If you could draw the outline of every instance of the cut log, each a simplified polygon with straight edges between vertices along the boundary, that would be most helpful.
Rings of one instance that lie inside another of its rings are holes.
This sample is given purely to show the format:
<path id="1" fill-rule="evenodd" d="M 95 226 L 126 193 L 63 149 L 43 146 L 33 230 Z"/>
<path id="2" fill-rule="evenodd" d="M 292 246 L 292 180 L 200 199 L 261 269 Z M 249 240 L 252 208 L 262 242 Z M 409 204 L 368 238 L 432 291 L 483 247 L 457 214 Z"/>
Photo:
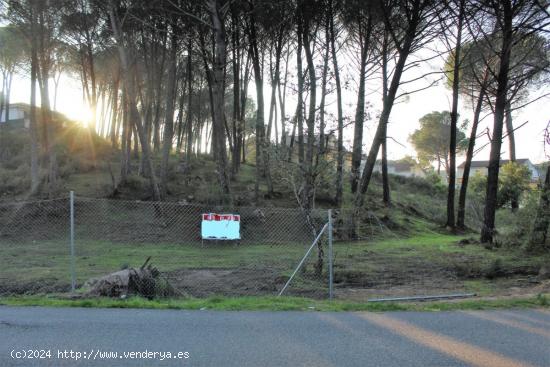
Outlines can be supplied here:
<path id="1" fill-rule="evenodd" d="M 160 276 L 160 271 L 149 263 L 151 257 L 148 257 L 144 264 L 138 268 L 130 268 L 121 270 L 104 276 L 99 278 L 94 278 L 87 281 L 84 286 L 87 290 L 85 295 L 123 298 L 130 295 L 138 295 L 151 299 L 157 297 L 168 297 L 176 295 L 175 289 L 171 286 L 167 280 Z"/>

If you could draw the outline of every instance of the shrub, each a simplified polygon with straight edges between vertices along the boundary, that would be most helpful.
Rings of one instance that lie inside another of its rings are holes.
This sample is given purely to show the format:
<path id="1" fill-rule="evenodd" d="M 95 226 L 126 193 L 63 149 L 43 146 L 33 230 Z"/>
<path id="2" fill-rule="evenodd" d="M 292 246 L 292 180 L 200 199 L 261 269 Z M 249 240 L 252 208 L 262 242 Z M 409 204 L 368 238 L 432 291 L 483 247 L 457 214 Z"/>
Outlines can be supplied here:
<path id="1" fill-rule="evenodd" d="M 526 166 L 513 162 L 509 162 L 501 167 L 499 175 L 498 206 L 501 207 L 505 206 L 511 202 L 515 197 L 518 201 L 522 194 L 529 189 L 530 175 L 530 171 Z"/>

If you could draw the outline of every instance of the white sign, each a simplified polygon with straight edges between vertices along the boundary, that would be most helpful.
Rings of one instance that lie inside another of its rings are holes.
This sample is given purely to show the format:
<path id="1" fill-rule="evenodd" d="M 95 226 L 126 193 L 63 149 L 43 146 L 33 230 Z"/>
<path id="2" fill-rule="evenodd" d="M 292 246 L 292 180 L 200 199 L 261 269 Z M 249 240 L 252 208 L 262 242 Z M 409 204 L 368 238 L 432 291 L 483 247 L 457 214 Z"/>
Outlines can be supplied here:
<path id="1" fill-rule="evenodd" d="M 236 240 L 240 239 L 240 215 L 232 214 L 224 214 L 209 213 L 205 214 L 202 214 L 201 235 L 203 239 L 228 240 Z"/>

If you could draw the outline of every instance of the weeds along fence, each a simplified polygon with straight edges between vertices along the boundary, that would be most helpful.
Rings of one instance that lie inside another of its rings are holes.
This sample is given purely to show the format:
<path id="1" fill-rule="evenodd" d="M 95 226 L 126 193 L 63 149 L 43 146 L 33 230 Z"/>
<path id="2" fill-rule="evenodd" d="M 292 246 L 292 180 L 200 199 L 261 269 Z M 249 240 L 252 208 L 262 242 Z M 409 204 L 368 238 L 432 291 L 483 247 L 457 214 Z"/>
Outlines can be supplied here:
<path id="1" fill-rule="evenodd" d="M 243 295 L 278 295 L 328 220 L 328 210 L 312 210 L 309 216 L 297 209 L 213 206 L 209 205 L 191 205 L 174 202 L 151 202 L 110 200 L 83 198 L 76 196 L 72 205 L 70 198 L 42 201 L 10 203 L 0 203 L 0 252 L 5 263 L 0 269 L 0 295 L 69 292 L 73 286 L 77 292 L 87 293 L 102 276 L 124 269 L 139 269 L 148 257 L 153 268 L 152 276 L 158 280 L 137 285 L 145 294 L 204 297 L 218 295 L 232 296 Z M 329 297 L 329 254 L 327 246 L 328 234 L 325 230 L 283 294 L 322 298 Z M 240 216 L 240 240 L 206 240 L 201 237 L 202 218 L 204 213 L 235 214 Z M 71 235 L 75 239 L 71 249 Z"/>
<path id="2" fill-rule="evenodd" d="M 284 295 L 328 298 L 332 295 L 341 299 L 362 300 L 374 297 L 440 294 L 466 291 L 459 277 L 467 278 L 475 268 L 481 269 L 476 258 L 469 257 L 458 250 L 436 260 L 431 249 L 441 245 L 438 235 L 428 233 L 415 244 L 405 242 L 403 225 L 412 231 L 419 224 L 409 217 L 404 218 L 399 230 L 393 218 L 365 211 L 354 213 L 351 209 L 333 210 L 313 209 L 308 217 L 299 209 L 191 205 L 175 202 L 141 202 L 76 197 L 51 200 L 22 202 L 0 202 L 0 296 L 26 294 L 44 294 L 74 292 L 92 295 L 121 296 L 124 291 L 112 277 L 105 280 L 106 275 L 117 272 L 119 280 L 127 275 L 127 283 L 132 283 L 134 292 L 148 296 L 198 297 L 279 295 L 284 289 Z M 204 240 L 201 232 L 203 215 L 211 213 L 239 215 L 240 240 Z M 146 277 L 134 277 L 148 258 L 152 268 L 146 267 Z M 97 287 L 103 283 L 112 287 Z"/>

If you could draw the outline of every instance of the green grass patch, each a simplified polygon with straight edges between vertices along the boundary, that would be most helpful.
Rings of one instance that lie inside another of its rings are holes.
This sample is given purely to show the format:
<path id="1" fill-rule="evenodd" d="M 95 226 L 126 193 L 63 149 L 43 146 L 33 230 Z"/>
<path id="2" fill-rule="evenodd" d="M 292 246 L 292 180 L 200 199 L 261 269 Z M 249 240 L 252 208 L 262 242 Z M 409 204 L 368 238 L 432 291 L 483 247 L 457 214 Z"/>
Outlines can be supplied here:
<path id="1" fill-rule="evenodd" d="M 334 312 L 345 311 L 369 311 L 376 312 L 399 311 L 444 311 L 467 310 L 481 310 L 519 308 L 533 308 L 550 307 L 550 296 L 542 294 L 534 297 L 494 300 L 484 300 L 476 299 L 447 302 L 395 303 L 391 302 L 359 303 L 340 301 L 316 300 L 298 297 L 213 297 L 205 299 L 182 299 L 152 300 L 136 297 L 125 299 L 95 298 L 81 299 L 67 299 L 55 297 L 25 296 L 0 298 L 0 305 L 13 306 L 75 307 L 167 309 L 236 311 L 330 311 Z"/>

